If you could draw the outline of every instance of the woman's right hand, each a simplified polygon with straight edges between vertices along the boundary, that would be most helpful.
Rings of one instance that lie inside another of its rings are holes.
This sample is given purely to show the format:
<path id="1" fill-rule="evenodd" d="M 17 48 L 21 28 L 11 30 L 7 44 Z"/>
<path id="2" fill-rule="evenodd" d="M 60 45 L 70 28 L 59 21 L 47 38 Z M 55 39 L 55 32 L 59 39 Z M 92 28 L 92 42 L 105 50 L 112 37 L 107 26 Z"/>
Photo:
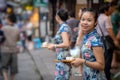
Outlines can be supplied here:
<path id="1" fill-rule="evenodd" d="M 48 43 L 47 48 L 50 50 L 54 51 L 55 49 L 55 45 L 50 43 Z"/>
<path id="2" fill-rule="evenodd" d="M 82 28 L 80 28 L 76 42 L 76 46 L 79 46 L 80 45 L 84 35 L 84 30 L 83 32 Z"/>

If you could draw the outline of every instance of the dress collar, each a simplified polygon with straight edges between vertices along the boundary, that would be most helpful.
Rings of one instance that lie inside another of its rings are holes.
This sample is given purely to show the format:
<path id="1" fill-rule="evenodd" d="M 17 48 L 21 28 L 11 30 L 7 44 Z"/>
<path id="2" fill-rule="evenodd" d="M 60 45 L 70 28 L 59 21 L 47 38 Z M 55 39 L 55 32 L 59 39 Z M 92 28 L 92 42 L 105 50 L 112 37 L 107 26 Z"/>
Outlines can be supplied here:
<path id="1" fill-rule="evenodd" d="M 90 32 L 91 33 L 86 34 L 84 38 L 88 38 L 90 36 L 95 34 L 96 32 L 97 34 L 97 30 L 96 29 L 92 29 L 94 30 Z"/>

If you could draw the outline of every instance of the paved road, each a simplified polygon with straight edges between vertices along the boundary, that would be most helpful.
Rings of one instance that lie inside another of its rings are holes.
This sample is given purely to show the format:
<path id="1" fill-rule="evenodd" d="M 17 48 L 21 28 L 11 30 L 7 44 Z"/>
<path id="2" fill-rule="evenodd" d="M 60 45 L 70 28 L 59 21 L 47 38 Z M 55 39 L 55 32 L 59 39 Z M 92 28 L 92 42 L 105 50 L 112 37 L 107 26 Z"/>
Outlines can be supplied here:
<path id="1" fill-rule="evenodd" d="M 54 64 L 53 60 L 55 56 L 54 56 L 55 54 L 54 53 L 49 51 L 45 49 L 41 49 L 37 50 L 31 51 L 31 55 L 28 53 L 27 52 L 18 54 L 18 60 L 19 72 L 16 76 L 15 80 L 42 80 L 43 77 L 44 79 L 45 80 L 53 80 L 54 73 L 53 75 L 54 69 Z M 33 60 L 32 58 L 33 56 Z"/>
<path id="2" fill-rule="evenodd" d="M 54 72 L 55 62 L 52 61 L 55 59 L 55 55 L 56 55 L 55 53 L 46 49 L 41 49 L 43 48 L 39 49 L 29 52 L 31 53 L 30 55 L 28 52 L 20 53 L 18 55 L 18 65 L 19 73 L 15 76 L 15 80 L 44 80 L 42 79 L 47 80 L 54 80 Z M 73 77 L 69 80 L 80 80 L 80 77 Z M 1 77 L 0 80 L 2 80 Z"/>

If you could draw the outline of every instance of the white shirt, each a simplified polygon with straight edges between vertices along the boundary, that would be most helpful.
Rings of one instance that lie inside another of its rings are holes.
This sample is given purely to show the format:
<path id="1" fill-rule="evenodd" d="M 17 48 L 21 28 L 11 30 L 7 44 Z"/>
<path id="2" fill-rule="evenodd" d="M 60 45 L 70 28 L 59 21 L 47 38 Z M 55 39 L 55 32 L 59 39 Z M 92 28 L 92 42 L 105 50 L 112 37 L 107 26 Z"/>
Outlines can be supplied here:
<path id="1" fill-rule="evenodd" d="M 108 36 L 109 34 L 107 30 L 108 28 L 112 28 L 112 24 L 110 19 L 110 17 L 104 14 L 100 14 L 98 18 L 98 23 L 97 26 L 96 26 L 97 32 L 102 36 L 104 35 L 104 36 Z M 101 30 L 102 30 L 103 33 L 103 35 L 102 35 Z M 100 29 L 102 29 L 100 30 Z"/>

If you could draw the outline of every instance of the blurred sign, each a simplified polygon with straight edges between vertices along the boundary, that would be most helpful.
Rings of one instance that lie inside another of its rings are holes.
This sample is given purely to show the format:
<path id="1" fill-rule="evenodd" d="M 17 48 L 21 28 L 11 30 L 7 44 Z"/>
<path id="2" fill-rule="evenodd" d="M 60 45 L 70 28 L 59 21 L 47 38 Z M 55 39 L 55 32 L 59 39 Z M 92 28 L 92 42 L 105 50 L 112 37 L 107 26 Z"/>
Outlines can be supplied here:
<path id="1" fill-rule="evenodd" d="M 112 2 L 112 0 L 104 0 L 104 2 Z"/>
<path id="2" fill-rule="evenodd" d="M 77 4 L 87 4 L 87 0 L 77 0 Z"/>
<path id="3" fill-rule="evenodd" d="M 47 6 L 48 4 L 48 0 L 34 0 L 34 6 L 41 7 Z"/>
<path id="4" fill-rule="evenodd" d="M 33 7 L 28 5 L 28 6 L 25 7 L 26 10 L 32 10 L 33 8 Z"/>

